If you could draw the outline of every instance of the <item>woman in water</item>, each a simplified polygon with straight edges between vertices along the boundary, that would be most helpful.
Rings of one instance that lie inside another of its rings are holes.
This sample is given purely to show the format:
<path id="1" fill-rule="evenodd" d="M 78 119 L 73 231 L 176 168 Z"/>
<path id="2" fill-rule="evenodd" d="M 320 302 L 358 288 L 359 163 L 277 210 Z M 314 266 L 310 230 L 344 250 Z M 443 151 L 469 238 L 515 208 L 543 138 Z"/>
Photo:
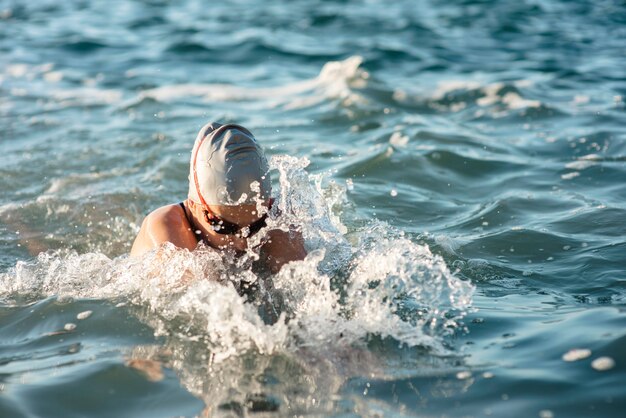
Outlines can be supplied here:
<path id="1" fill-rule="evenodd" d="M 272 202 L 269 169 L 265 155 L 249 130 L 239 125 L 211 123 L 204 126 L 198 134 L 191 154 L 188 198 L 182 202 L 161 207 L 147 215 L 133 244 L 130 255 L 137 257 L 168 242 L 191 251 L 201 242 L 217 250 L 233 249 L 239 252 L 246 251 L 249 238 L 263 228 Z M 275 273 L 285 264 L 291 261 L 303 259 L 306 255 L 301 235 L 295 231 L 283 231 L 278 229 L 269 231 L 261 249 L 270 270 Z"/>

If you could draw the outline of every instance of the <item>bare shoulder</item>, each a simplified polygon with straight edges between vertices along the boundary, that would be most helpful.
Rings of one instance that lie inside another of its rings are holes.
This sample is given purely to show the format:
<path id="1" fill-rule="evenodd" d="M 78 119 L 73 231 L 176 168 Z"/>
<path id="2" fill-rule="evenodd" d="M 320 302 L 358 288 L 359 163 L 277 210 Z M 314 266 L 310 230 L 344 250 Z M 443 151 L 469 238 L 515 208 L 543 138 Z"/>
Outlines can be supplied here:
<path id="1" fill-rule="evenodd" d="M 304 247 L 304 241 L 301 233 L 294 230 L 289 231 L 273 230 L 268 233 L 268 240 L 262 248 L 267 258 L 268 268 L 275 273 L 279 271 L 282 266 L 292 261 L 303 260 L 306 256 L 306 251 Z"/>
<path id="2" fill-rule="evenodd" d="M 178 224 L 187 223 L 186 218 L 179 204 L 170 204 L 156 209 L 147 215 L 143 222 L 155 227 L 164 227 L 171 223 Z"/>
<path id="3" fill-rule="evenodd" d="M 190 227 L 184 212 L 179 204 L 171 204 L 159 208 L 153 211 L 145 217 L 140 230 L 134 242 L 130 253 L 131 257 L 136 257 L 161 245 L 167 241 L 181 248 L 186 248 L 192 250 L 196 247 L 197 241 Z"/>

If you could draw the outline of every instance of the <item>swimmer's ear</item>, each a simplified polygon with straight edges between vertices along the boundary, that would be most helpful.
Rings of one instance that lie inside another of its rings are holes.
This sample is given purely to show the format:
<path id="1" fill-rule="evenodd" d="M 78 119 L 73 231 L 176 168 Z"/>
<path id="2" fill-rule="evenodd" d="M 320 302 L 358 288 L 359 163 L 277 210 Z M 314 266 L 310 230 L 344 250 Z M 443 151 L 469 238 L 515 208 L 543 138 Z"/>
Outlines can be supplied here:
<path id="1" fill-rule="evenodd" d="M 203 212 L 205 221 L 208 223 L 209 223 L 209 216 L 208 211 L 204 210 Z"/>

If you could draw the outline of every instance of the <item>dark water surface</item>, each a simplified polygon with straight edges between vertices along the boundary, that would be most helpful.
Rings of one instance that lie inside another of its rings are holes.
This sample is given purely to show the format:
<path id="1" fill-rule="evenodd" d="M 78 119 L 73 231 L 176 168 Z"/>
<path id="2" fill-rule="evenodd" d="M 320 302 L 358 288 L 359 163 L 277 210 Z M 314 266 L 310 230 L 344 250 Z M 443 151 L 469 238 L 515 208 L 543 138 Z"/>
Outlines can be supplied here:
<path id="1" fill-rule="evenodd" d="M 434 417 L 623 417 L 626 406 L 626 8 L 624 1 L 356 1 L 235 1 L 228 4 L 197 1 L 4 1 L 0 2 L 0 417 L 387 416 Z M 273 277 L 258 275 L 246 258 L 237 262 L 203 248 L 192 254 L 171 248 L 137 261 L 126 257 L 144 215 L 160 205 L 181 201 L 186 195 L 189 153 L 198 128 L 211 120 L 240 123 L 252 130 L 273 159 L 275 193 L 304 231 L 310 256 Z M 259 282 L 257 290 L 241 297 L 235 289 L 243 280 Z M 268 305 L 283 316 L 268 315 Z"/>

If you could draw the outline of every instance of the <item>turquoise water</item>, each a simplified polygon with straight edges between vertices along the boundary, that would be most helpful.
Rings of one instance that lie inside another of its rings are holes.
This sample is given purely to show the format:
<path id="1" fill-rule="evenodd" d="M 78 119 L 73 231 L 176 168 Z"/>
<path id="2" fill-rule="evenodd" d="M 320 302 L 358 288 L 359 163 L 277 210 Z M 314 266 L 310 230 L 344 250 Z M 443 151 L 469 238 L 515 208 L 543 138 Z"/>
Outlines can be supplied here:
<path id="1" fill-rule="evenodd" d="M 18 2 L 0 1 L 0 417 L 388 416 L 397 417 L 622 417 L 626 408 L 626 76 L 626 5 L 618 1 L 358 1 L 240 1 L 219 5 L 196 1 Z M 126 256 L 145 214 L 158 206 L 183 200 L 186 194 L 189 153 L 198 128 L 210 120 L 241 123 L 255 133 L 272 160 L 275 196 L 305 235 L 309 257 L 271 278 L 254 267 L 254 253 L 237 259 L 202 248 L 193 254 L 169 248 L 139 261 Z M 241 291 L 243 280 L 257 282 L 254 290 Z"/>

